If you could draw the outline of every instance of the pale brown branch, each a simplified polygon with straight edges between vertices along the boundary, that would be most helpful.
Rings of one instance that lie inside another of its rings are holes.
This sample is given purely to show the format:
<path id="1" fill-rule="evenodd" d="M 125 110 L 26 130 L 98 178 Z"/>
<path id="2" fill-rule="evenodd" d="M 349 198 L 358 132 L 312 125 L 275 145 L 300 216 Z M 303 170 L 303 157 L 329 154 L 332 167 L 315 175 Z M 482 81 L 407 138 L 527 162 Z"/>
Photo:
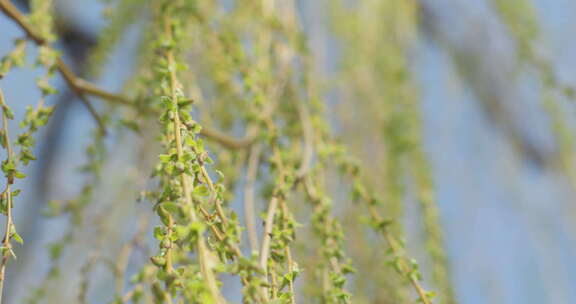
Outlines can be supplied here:
<path id="1" fill-rule="evenodd" d="M 287 269 L 290 275 L 290 279 L 288 283 L 290 292 L 290 304 L 296 304 L 295 298 L 294 275 L 294 264 L 290 248 L 291 247 L 287 246 L 284 249 L 286 257 Z M 288 213 L 288 209 L 285 202 L 281 200 L 280 208 L 281 206 L 283 217 L 284 215 L 283 222 L 286 223 L 290 220 L 287 217 Z"/>
<path id="2" fill-rule="evenodd" d="M 79 77 L 75 76 L 74 79 L 74 83 L 77 88 L 87 94 L 99 97 L 110 102 L 126 105 L 132 106 L 136 106 L 134 101 L 122 95 L 112 93 L 102 89 L 87 81 Z"/>
<path id="3" fill-rule="evenodd" d="M 237 139 L 229 136 L 219 131 L 205 127 L 203 127 L 200 132 L 200 135 L 204 136 L 213 141 L 227 148 L 234 149 L 241 149 L 249 147 L 253 144 L 256 138 L 255 132 L 251 132 L 241 139 Z"/>
<path id="4" fill-rule="evenodd" d="M 244 192 L 244 209 L 246 225 L 250 247 L 253 252 L 257 252 L 259 244 L 256 228 L 254 199 L 255 201 L 255 181 L 258 173 L 259 161 L 262 147 L 259 143 L 250 148 Z"/>
<path id="5" fill-rule="evenodd" d="M 6 199 L 6 219 L 5 234 L 2 241 L 2 245 L 3 249 L 1 253 L 2 254 L 2 258 L 0 266 L 0 304 L 2 303 L 3 287 L 4 287 L 6 267 L 11 254 L 15 258 L 10 242 L 12 224 L 12 198 L 11 185 L 13 182 L 13 177 L 7 177 L 5 189 L 2 193 L 2 199 Z M 13 152 L 9 141 L 8 116 L 4 108 L 6 107 L 3 93 L 0 88 L 0 106 L 2 106 L 2 127 L 7 143 L 6 147 L 7 153 L 7 161 L 10 162 L 13 157 Z"/>
<path id="6" fill-rule="evenodd" d="M 141 292 L 143 288 L 143 284 L 136 284 L 134 288 L 126 293 L 120 298 L 120 302 L 123 303 L 129 303 L 132 299 L 136 293 Z"/>
<path id="7" fill-rule="evenodd" d="M 264 233 L 261 249 L 260 256 L 260 265 L 263 270 L 267 275 L 267 266 L 268 258 L 270 250 L 270 244 L 272 235 L 272 231 L 274 223 L 274 219 L 277 209 L 279 199 L 277 196 L 273 196 L 270 201 L 268 207 Z"/>
<path id="8" fill-rule="evenodd" d="M 302 122 L 303 131 L 304 139 L 304 144 L 302 162 L 298 170 L 296 175 L 298 180 L 304 178 L 312 166 L 312 159 L 314 152 L 314 136 L 311 123 L 310 114 L 307 107 L 300 100 L 297 104 L 300 121 Z"/>
<path id="9" fill-rule="evenodd" d="M 203 165 L 200 169 L 201 174 L 204 181 L 208 186 L 211 192 L 211 201 L 215 202 L 216 212 L 219 218 L 224 225 L 228 225 L 228 221 L 223 209 L 221 200 L 217 197 L 216 193 L 217 191 L 212 180 L 209 175 L 207 170 Z M 198 152 L 194 146 L 193 149 L 197 154 Z"/>
<path id="10" fill-rule="evenodd" d="M 122 247 L 118 255 L 117 254 L 116 262 L 113 266 L 113 271 L 115 275 L 115 282 L 116 294 L 120 295 L 124 288 L 124 282 L 126 270 L 129 260 L 130 256 L 134 250 L 136 248 L 141 244 L 145 236 L 150 222 L 149 215 L 145 214 L 140 217 L 137 231 L 131 240 Z"/>
<path id="11" fill-rule="evenodd" d="M 106 130 L 105 125 L 101 118 L 93 106 L 89 101 L 84 93 L 76 84 L 76 77 L 67 65 L 63 61 L 60 57 L 57 60 L 57 65 L 58 69 L 65 80 L 69 85 L 69 86 L 76 94 L 87 109 L 92 117 L 94 118 L 103 134 L 106 134 Z"/>
<path id="12" fill-rule="evenodd" d="M 395 256 L 399 258 L 399 265 L 400 269 L 408 278 L 411 284 L 414 288 L 419 296 L 423 304 L 432 304 L 427 293 L 420 283 L 417 278 L 410 274 L 412 268 L 406 263 L 405 257 L 401 256 L 401 249 L 398 245 L 397 242 L 390 232 L 384 227 L 381 231 L 383 236 L 391 251 Z M 382 219 L 373 205 L 369 205 L 368 208 L 371 215 L 373 219 L 377 222 L 381 222 Z"/>

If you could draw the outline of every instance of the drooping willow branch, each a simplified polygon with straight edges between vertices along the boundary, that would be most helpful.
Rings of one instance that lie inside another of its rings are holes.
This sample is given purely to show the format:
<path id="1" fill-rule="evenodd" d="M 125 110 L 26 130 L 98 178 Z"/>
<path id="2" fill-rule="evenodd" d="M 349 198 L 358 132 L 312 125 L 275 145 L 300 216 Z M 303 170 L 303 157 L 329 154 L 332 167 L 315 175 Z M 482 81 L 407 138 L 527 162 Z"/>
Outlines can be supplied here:
<path id="1" fill-rule="evenodd" d="M 18 135 L 14 145 L 19 148 L 17 154 L 14 150 L 8 129 L 8 121 L 14 118 L 12 111 L 5 101 L 3 93 L 0 88 L 0 105 L 2 112 L 2 127 L 0 130 L 0 145 L 6 150 L 7 158 L 2 162 L 1 169 L 6 179 L 6 184 L 5 189 L 0 195 L 0 212 L 6 216 L 6 229 L 1 248 L 2 261 L 0 267 L 0 298 L 3 291 L 3 285 L 5 278 L 6 265 L 10 256 L 16 257 L 12 249 L 11 240 L 15 241 L 22 244 L 23 240 L 17 232 L 12 217 L 12 209 L 14 205 L 14 197 L 18 195 L 21 190 L 12 190 L 10 185 L 13 185 L 16 178 L 23 178 L 27 176 L 18 170 L 19 163 L 25 166 L 31 161 L 36 159 L 32 152 L 34 141 L 32 135 L 41 127 L 45 125 L 51 115 L 53 108 L 44 106 L 44 98 L 48 93 L 43 90 L 42 97 L 36 108 L 28 107 L 26 114 L 20 125 L 24 132 Z M 51 73 L 49 71 L 45 77 L 50 77 Z"/>
<path id="2" fill-rule="evenodd" d="M 15 168 L 11 168 L 13 169 L 5 171 L 6 179 L 6 183 L 5 190 L 0 195 L 0 199 L 3 204 L 2 208 L 5 208 L 6 220 L 5 233 L 2 239 L 0 273 L 0 303 L 2 303 L 2 297 L 5 278 L 6 267 L 10 256 L 15 257 L 10 241 L 13 236 L 12 232 L 13 228 L 12 209 L 12 195 L 11 186 L 14 181 Z M 13 152 L 9 138 L 8 121 L 12 115 L 4 100 L 4 96 L 2 91 L 0 88 L 0 107 L 2 107 L 2 137 L 0 139 L 7 152 L 7 157 L 2 166 L 3 172 L 5 165 L 14 165 L 13 156 Z"/>
<path id="3" fill-rule="evenodd" d="M 244 207 L 246 226 L 250 247 L 253 252 L 258 252 L 259 247 L 259 243 L 256 228 L 256 221 L 254 217 L 256 213 L 254 204 L 255 190 L 255 184 L 258 172 L 258 168 L 260 163 L 260 158 L 262 150 L 262 146 L 260 144 L 256 144 L 250 149 L 247 164 L 247 169 L 246 180 L 244 190 Z"/>
<path id="4" fill-rule="evenodd" d="M 168 78 L 169 94 L 172 104 L 169 111 L 173 117 L 172 124 L 174 143 L 176 150 L 177 162 L 182 165 L 185 161 L 184 156 L 183 140 L 182 135 L 184 127 L 181 122 L 179 104 L 181 97 L 178 93 L 180 89 L 176 75 L 177 68 L 172 47 L 167 46 L 164 52 L 168 74 L 163 76 Z M 202 233 L 197 233 L 196 238 L 196 244 L 198 251 L 198 257 L 202 273 L 212 296 L 212 300 L 216 303 L 223 303 L 223 299 L 218 288 L 212 264 L 210 266 L 210 256 Z M 180 170 L 179 178 L 185 205 L 188 207 L 191 224 L 199 223 L 199 219 L 194 208 L 191 194 L 193 189 L 191 187 L 189 177 L 182 167 L 177 169 Z M 172 11 L 164 6 L 161 18 L 163 18 L 162 23 L 164 30 L 164 38 L 169 41 L 173 41 L 173 24 L 168 13 Z M 167 248 L 165 269 L 169 274 L 174 272 L 172 259 L 171 246 Z M 169 232 L 174 228 L 168 225 Z M 206 170 L 202 167 L 203 173 Z"/>

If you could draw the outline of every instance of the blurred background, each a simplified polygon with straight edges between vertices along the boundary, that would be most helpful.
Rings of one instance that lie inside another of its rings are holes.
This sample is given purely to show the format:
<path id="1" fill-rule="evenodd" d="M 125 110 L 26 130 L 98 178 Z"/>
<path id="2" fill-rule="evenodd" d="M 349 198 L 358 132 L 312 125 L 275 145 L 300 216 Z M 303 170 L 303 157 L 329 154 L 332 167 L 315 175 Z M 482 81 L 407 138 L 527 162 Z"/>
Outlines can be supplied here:
<path id="1" fill-rule="evenodd" d="M 457 302 L 465 304 L 573 303 L 576 296 L 576 226 L 575 183 L 572 158 L 575 108 L 571 86 L 576 80 L 576 2 L 568 0 L 499 1 L 483 0 L 418 0 L 419 20 L 402 48 L 417 96 L 423 147 L 431 169 L 446 250 Z M 29 177 L 18 185 L 23 191 L 15 206 L 15 222 L 26 244 L 18 249 L 18 260 L 10 265 L 6 292 L 8 303 L 25 303 L 33 288 L 41 285 L 50 269 L 50 246 L 64 237 L 70 224 L 67 218 L 43 217 L 49 200 L 74 198 L 86 178 L 76 169 L 86 162 L 85 150 L 95 125 L 88 114 L 58 77 L 54 83 L 61 93 L 46 102 L 58 105 L 53 119 L 40 135 L 36 154 L 39 160 L 24 171 Z M 394 63 L 394 50 L 386 49 L 386 42 L 377 28 L 401 11 L 383 12 L 366 10 L 332 28 L 327 20 L 338 15 L 337 10 L 326 10 L 326 1 L 297 1 L 298 11 L 321 75 L 334 80 L 328 90 L 329 99 L 340 114 L 336 127 L 344 141 L 357 148 L 355 153 L 365 160 L 378 160 L 378 136 L 364 129 L 366 117 L 388 109 L 376 103 L 358 111 L 349 96 L 360 96 L 339 83 L 340 65 L 360 66 L 363 57 L 381 53 Z M 101 13 L 106 4 L 91 0 L 57 0 L 56 7 L 59 38 L 57 46 L 71 65 L 82 75 L 88 53 L 106 22 Z M 91 254 L 87 248 L 118 241 L 108 252 L 120 252 L 122 243 L 138 228 L 139 217 L 135 216 L 128 222 L 119 216 L 113 218 L 116 240 L 98 238 L 101 229 L 89 221 L 65 254 L 61 270 L 71 275 L 51 282 L 47 291 L 49 303 L 74 303 L 74 295 Z M 122 191 L 123 177 L 145 185 L 149 170 L 139 169 L 128 156 L 134 148 L 124 134 L 115 134 L 107 142 L 117 156 L 105 166 L 116 169 L 100 183 L 110 191 L 100 192 L 90 210 L 97 217 L 115 209 L 121 214 L 147 214 L 148 206 L 135 203 L 138 192 Z M 125 79 L 134 72 L 134 54 L 143 29 L 136 23 L 129 27 L 103 67 L 102 75 L 95 82 L 112 91 L 121 91 Z M 10 72 L 0 83 L 10 104 L 16 113 L 15 124 L 24 114 L 26 105 L 34 104 L 41 97 L 33 81 L 44 72 L 32 65 L 35 50 L 31 49 L 27 67 Z M 403 212 L 409 252 L 423 264 L 425 277 L 429 274 L 419 237 L 417 207 L 408 200 Z M 112 301 L 106 266 L 93 268 L 97 280 L 91 286 L 89 299 L 92 304 Z M 10 51 L 15 38 L 22 37 L 22 31 L 8 18 L 0 15 L 0 56 Z M 147 259 L 146 252 L 136 253 L 130 263 L 135 265 Z M 385 85 L 367 91 L 390 94 Z M 534 18 L 513 18 L 516 9 Z M 27 10 L 27 1 L 14 1 L 23 12 Z M 525 8 L 525 3 L 532 3 L 533 10 Z M 356 47 L 344 51 L 348 43 Z M 366 34 L 358 37 L 353 30 Z"/>

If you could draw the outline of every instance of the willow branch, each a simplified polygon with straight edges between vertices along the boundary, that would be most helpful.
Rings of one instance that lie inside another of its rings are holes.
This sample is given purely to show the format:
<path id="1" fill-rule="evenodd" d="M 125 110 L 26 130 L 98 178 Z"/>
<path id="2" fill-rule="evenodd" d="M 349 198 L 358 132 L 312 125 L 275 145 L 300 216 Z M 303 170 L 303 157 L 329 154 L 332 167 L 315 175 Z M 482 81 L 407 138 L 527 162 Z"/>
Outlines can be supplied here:
<path id="1" fill-rule="evenodd" d="M 119 253 L 113 266 L 113 272 L 115 276 L 115 287 L 117 295 L 121 295 L 124 288 L 124 282 L 126 271 L 128 264 L 130 256 L 136 247 L 140 246 L 144 239 L 146 235 L 147 230 L 150 221 L 149 216 L 146 214 L 140 217 L 137 231 L 131 240 L 123 246 Z"/>
<path id="2" fill-rule="evenodd" d="M 2 193 L 2 199 L 6 199 L 6 219 L 5 234 L 2 241 L 2 250 L 1 252 L 2 258 L 0 266 L 0 303 L 2 303 L 3 287 L 4 287 L 6 267 L 10 256 L 15 257 L 10 242 L 12 226 L 12 199 L 11 184 L 13 184 L 13 177 L 8 175 L 6 182 L 5 190 Z M 2 128 L 6 141 L 7 161 L 11 163 L 13 156 L 13 152 L 9 141 L 8 120 L 9 119 L 5 109 L 6 107 L 2 90 L 0 88 L 0 106 L 2 106 Z"/>
<path id="3" fill-rule="evenodd" d="M 222 132 L 209 128 L 203 127 L 200 132 L 201 135 L 206 137 L 215 142 L 227 148 L 234 149 L 241 149 L 249 147 L 253 144 L 256 138 L 256 134 L 253 132 L 251 132 L 244 137 L 240 139 L 235 138 L 222 133 Z"/>
<path id="4" fill-rule="evenodd" d="M 12 222 L 11 207 L 12 209 L 12 199 L 11 195 L 10 186 L 7 186 L 6 191 L 2 195 L 6 201 L 7 214 L 6 219 L 6 229 L 4 237 L 2 243 L 2 248 L 3 250 L 1 263 L 0 268 L 0 303 L 2 303 L 2 297 L 5 278 L 5 274 L 6 268 L 10 255 L 14 256 L 11 246 L 10 241 L 10 233 Z"/>
<path id="5" fill-rule="evenodd" d="M 298 170 L 296 175 L 298 180 L 299 180 L 305 177 L 312 166 L 312 160 L 314 152 L 314 138 L 312 126 L 309 112 L 307 107 L 300 101 L 296 103 L 298 108 L 299 117 L 302 123 L 303 130 L 304 144 L 302 161 L 301 165 Z"/>
<path id="6" fill-rule="evenodd" d="M 270 244 L 272 235 L 272 231 L 274 223 L 274 218 L 277 210 L 279 198 L 277 196 L 273 196 L 270 201 L 268 206 L 267 215 L 265 223 L 265 227 L 261 249 L 260 256 L 260 265 L 263 270 L 267 275 L 267 265 L 270 249 Z"/>
<path id="7" fill-rule="evenodd" d="M 61 58 L 58 58 L 56 63 L 58 70 L 70 87 L 76 94 L 87 109 L 92 117 L 94 118 L 98 125 L 101 131 L 105 134 L 106 130 L 105 125 L 101 118 L 93 106 L 89 101 L 83 90 L 79 88 L 76 84 L 76 77 L 71 70 L 63 61 Z"/>
<path id="8" fill-rule="evenodd" d="M 132 106 L 136 106 L 134 101 L 122 95 L 112 93 L 102 89 L 87 81 L 79 77 L 74 76 L 73 81 L 74 79 L 74 86 L 79 90 L 93 96 L 99 97 L 105 100 L 116 103 L 126 105 Z"/>
<path id="9" fill-rule="evenodd" d="M 279 201 L 284 199 L 284 197 L 280 197 L 279 193 L 274 193 L 271 198 L 268 206 L 263 237 L 262 245 L 260 253 L 260 265 L 266 278 L 268 274 L 268 260 L 270 253 L 270 249 L 272 236 L 272 232 L 274 225 L 274 219 L 278 209 L 278 205 L 284 203 Z M 276 144 L 273 147 L 273 158 L 275 158 L 276 165 L 279 172 L 283 172 L 285 170 L 279 150 Z M 267 122 L 270 127 L 272 127 L 272 123 L 271 119 L 267 119 Z"/>
<path id="10" fill-rule="evenodd" d="M 255 198 L 255 182 L 258 172 L 259 163 L 262 147 L 260 144 L 256 144 L 250 150 L 247 168 L 247 174 L 244 192 L 244 207 L 246 226 L 251 250 L 254 252 L 258 252 L 259 243 L 256 229 L 255 210 L 254 202 Z"/>
<path id="11" fill-rule="evenodd" d="M 427 293 L 418 280 L 415 276 L 411 274 L 411 268 L 408 264 L 405 259 L 401 254 L 401 249 L 398 245 L 396 240 L 386 227 L 380 230 L 384 239 L 390 248 L 391 252 L 398 258 L 398 265 L 403 274 L 407 276 L 410 283 L 416 291 L 420 298 L 423 304 L 432 304 Z M 379 222 L 383 222 L 381 217 L 374 206 L 368 205 L 369 212 L 374 221 Z"/>
<path id="12" fill-rule="evenodd" d="M 318 189 L 313 185 L 313 179 L 309 176 L 305 176 L 302 182 L 305 194 L 309 201 L 316 204 L 314 208 L 316 209 L 320 208 L 320 204 L 321 198 L 318 193 Z M 339 259 L 334 256 L 330 256 L 329 260 L 329 264 L 332 269 L 334 273 L 342 274 L 342 267 Z M 324 284 L 328 286 L 332 283 L 326 278 L 329 277 L 329 272 L 325 271 L 323 273 L 325 280 Z M 331 235 L 330 229 L 328 221 L 325 221 L 324 227 L 327 235 Z M 330 236 L 326 242 L 332 244 L 336 243 L 333 236 Z M 350 299 L 345 299 L 344 302 L 346 303 L 350 303 Z M 330 220 L 335 220 L 330 216 Z"/>
<path id="13" fill-rule="evenodd" d="M 287 268 L 290 275 L 290 279 L 288 282 L 290 294 L 290 304 L 296 304 L 295 298 L 294 275 L 294 264 L 291 251 L 289 246 L 286 246 L 284 249 L 286 257 Z M 289 219 L 287 217 L 288 213 L 288 209 L 285 202 L 281 200 L 280 207 L 282 209 L 283 221 L 284 224 L 288 223 Z"/>

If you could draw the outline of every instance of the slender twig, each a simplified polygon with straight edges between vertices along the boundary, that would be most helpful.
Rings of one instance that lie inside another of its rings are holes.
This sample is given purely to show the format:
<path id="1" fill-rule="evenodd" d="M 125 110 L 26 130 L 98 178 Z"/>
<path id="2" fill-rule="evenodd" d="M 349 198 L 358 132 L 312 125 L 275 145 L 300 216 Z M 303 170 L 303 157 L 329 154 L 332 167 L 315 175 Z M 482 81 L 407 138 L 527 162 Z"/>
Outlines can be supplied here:
<path id="1" fill-rule="evenodd" d="M 219 143 L 231 148 L 243 148 L 250 147 L 255 141 L 260 131 L 260 127 L 252 125 L 249 128 L 244 138 L 240 140 L 233 139 L 216 131 L 203 128 L 200 133 Z M 214 185 L 205 167 L 201 166 L 201 173 L 202 177 L 212 193 L 216 192 Z M 222 203 L 218 198 L 210 200 L 215 202 L 217 214 L 221 222 L 225 225 L 227 224 L 227 220 L 225 216 L 221 205 Z M 275 101 L 264 108 L 262 112 L 264 117 L 269 120 L 276 106 Z M 282 84 L 277 86 L 275 93 L 277 96 L 286 83 L 283 80 Z M 192 147 L 196 153 L 196 147 Z"/>
<path id="2" fill-rule="evenodd" d="M 89 287 L 89 283 L 90 273 L 94 267 L 102 258 L 102 254 L 101 250 L 103 238 L 99 238 L 99 241 L 96 250 L 90 256 L 84 265 L 80 268 L 80 286 L 78 289 L 78 303 L 83 304 L 87 303 L 86 299 Z"/>
<path id="3" fill-rule="evenodd" d="M 307 177 L 305 182 L 303 182 L 306 194 L 311 201 L 318 201 L 319 199 L 317 193 L 317 189 L 313 188 L 311 178 Z M 329 263 L 335 273 L 341 273 L 342 269 L 340 263 L 336 257 L 330 256 Z M 324 225 L 324 230 L 329 231 L 331 229 L 327 220 Z M 327 242 L 331 244 L 335 244 L 335 240 L 331 237 Z M 321 205 L 316 205 L 316 209 Z M 330 234 L 328 231 L 326 234 Z"/>
<path id="4" fill-rule="evenodd" d="M 272 231 L 274 223 L 274 218 L 277 210 L 279 199 L 277 196 L 273 196 L 270 201 L 268 207 L 262 244 L 260 254 L 260 265 L 266 275 L 267 273 L 267 266 L 268 258 L 270 250 L 270 244 L 272 235 Z"/>
<path id="5" fill-rule="evenodd" d="M 313 178 L 308 175 L 303 179 L 302 183 L 305 195 L 314 206 L 314 213 L 322 212 L 322 208 L 327 208 L 331 209 L 321 198 L 319 188 L 324 190 L 325 186 L 322 179 L 317 176 Z M 337 239 L 336 240 L 338 232 L 334 230 L 332 223 L 336 222 L 336 218 L 329 214 L 322 217 L 323 224 L 322 225 L 323 232 L 320 232 L 325 239 L 323 248 L 320 249 L 323 251 L 336 251 L 341 249 Z M 344 275 L 343 271 L 343 266 L 341 262 L 343 256 L 339 255 L 338 257 L 332 254 L 328 258 L 328 267 L 325 267 L 322 272 L 323 288 L 323 294 L 327 295 L 332 285 L 333 287 L 333 282 L 330 278 L 332 274 Z M 347 297 L 342 297 L 342 303 L 351 303 L 351 300 Z M 345 293 L 343 286 L 339 288 Z M 324 162 L 324 160 L 320 160 L 319 162 Z"/>
<path id="6" fill-rule="evenodd" d="M 6 204 L 7 212 L 6 219 L 5 234 L 2 243 L 3 251 L 2 255 L 2 259 L 0 267 L 0 303 L 2 303 L 2 297 L 5 278 L 5 273 L 8 260 L 11 254 L 14 258 L 15 257 L 11 247 L 10 240 L 10 234 L 12 223 L 12 216 L 11 212 L 12 204 L 12 197 L 11 193 L 10 186 L 7 186 L 4 195 L 6 200 Z"/>
<path id="7" fill-rule="evenodd" d="M 13 184 L 13 176 L 8 176 L 6 183 L 5 189 L 2 193 L 2 199 L 5 199 L 6 203 L 6 219 L 5 234 L 2 241 L 2 258 L 0 266 L 0 303 L 2 303 L 3 287 L 4 287 L 6 267 L 10 256 L 15 257 L 10 242 L 12 226 L 12 199 L 11 184 Z M 13 156 L 13 151 L 11 147 L 9 136 L 8 121 L 9 117 L 5 109 L 6 106 L 2 90 L 0 88 L 0 106 L 2 106 L 2 127 L 6 141 L 7 161 L 11 163 Z"/>
<path id="8" fill-rule="evenodd" d="M 260 264 L 266 276 L 268 273 L 268 269 L 267 264 L 270 251 L 270 247 L 272 235 L 272 231 L 274 226 L 274 220 L 279 202 L 282 198 L 277 193 L 273 193 L 268 206 L 263 237 L 262 245 L 260 253 Z M 278 172 L 283 175 L 284 169 L 284 165 L 277 145 L 273 145 L 273 160 L 276 164 Z M 266 122 L 270 128 L 273 128 L 273 123 L 271 119 L 267 119 Z"/>
<path id="9" fill-rule="evenodd" d="M 259 143 L 250 149 L 248 162 L 246 179 L 244 191 L 244 209 L 247 232 L 251 250 L 254 252 L 258 252 L 259 243 L 256 229 L 255 210 L 255 182 L 258 172 L 259 163 L 262 146 Z"/>
<path id="10" fill-rule="evenodd" d="M 101 118 L 93 106 L 88 99 L 83 90 L 80 89 L 76 84 L 76 77 L 64 62 L 61 58 L 57 58 L 56 64 L 61 74 L 70 87 L 76 94 L 87 109 L 92 117 L 94 118 L 103 134 L 106 134 L 106 130 L 105 125 Z"/>
<path id="11" fill-rule="evenodd" d="M 256 136 L 256 132 L 250 132 L 242 138 L 238 139 L 231 137 L 216 130 L 205 127 L 203 127 L 200 132 L 201 135 L 206 137 L 213 141 L 218 143 L 227 148 L 234 149 L 241 149 L 249 147 L 255 142 Z"/>
<path id="12" fill-rule="evenodd" d="M 308 172 L 312 166 L 312 160 L 314 153 L 314 137 L 310 115 L 309 111 L 306 105 L 302 101 L 298 101 L 297 104 L 300 121 L 302 122 L 304 143 L 302 162 L 297 172 L 296 176 L 298 180 L 302 179 Z"/>
<path id="13" fill-rule="evenodd" d="M 294 277 L 294 267 L 291 251 L 289 246 L 284 248 L 286 257 L 287 269 L 289 274 L 289 279 L 288 284 L 290 292 L 290 304 L 296 304 L 295 298 Z M 282 209 L 283 221 L 284 224 L 288 223 L 289 219 L 288 216 L 288 209 L 285 202 L 281 200 L 280 207 Z"/>
<path id="14" fill-rule="evenodd" d="M 74 84 L 77 89 L 86 93 L 87 94 L 101 98 L 108 101 L 113 102 L 120 104 L 132 106 L 137 106 L 137 104 L 132 100 L 122 95 L 112 93 L 102 89 L 87 81 L 75 75 L 73 79 L 74 80 Z"/>
<path id="15" fill-rule="evenodd" d="M 113 266 L 113 270 L 115 277 L 115 287 L 117 295 L 121 295 L 124 288 L 125 275 L 129 260 L 130 256 L 136 247 L 137 248 L 141 244 L 143 240 L 146 235 L 147 229 L 149 225 L 150 220 L 148 214 L 145 214 L 140 217 L 137 231 L 131 240 L 122 247 Z"/>
<path id="16" fill-rule="evenodd" d="M 278 297 L 277 290 L 278 292 L 278 283 L 277 274 L 273 271 L 269 273 L 270 281 L 270 301 L 272 302 L 276 302 Z M 272 267 L 273 269 L 275 265 L 276 264 L 274 260 L 271 260 L 270 263 Z"/>
<path id="17" fill-rule="evenodd" d="M 417 278 L 411 274 L 411 268 L 408 264 L 405 259 L 401 254 L 401 249 L 399 246 L 397 241 L 387 228 L 382 228 L 380 230 L 385 240 L 394 256 L 398 258 L 398 265 L 402 273 L 407 276 L 411 284 L 414 288 L 418 294 L 423 304 L 432 304 L 426 291 L 421 285 Z M 375 222 L 382 222 L 382 219 L 375 207 L 372 205 L 367 205 L 371 216 Z"/>
<path id="18" fill-rule="evenodd" d="M 262 239 L 262 244 L 260 252 L 260 265 L 266 278 L 268 274 L 268 269 L 267 264 L 270 251 L 272 232 L 274 225 L 274 220 L 278 207 L 279 201 L 284 198 L 279 197 L 277 194 L 273 194 L 268 205 L 267 214 L 265 222 L 265 228 Z M 270 95 L 273 101 L 277 101 L 282 93 L 287 83 L 288 75 L 288 69 L 284 65 L 282 76 L 283 81 L 278 85 L 273 88 Z M 268 107 L 269 111 L 263 118 L 264 122 L 271 131 L 275 126 L 272 118 L 273 110 L 275 109 L 277 102 L 271 102 L 270 106 Z M 284 172 L 284 167 L 278 146 L 273 144 L 272 148 L 278 172 Z M 292 187 L 296 185 L 295 183 Z"/>
<path id="19" fill-rule="evenodd" d="M 225 227 L 228 223 L 228 220 L 225 214 L 223 209 L 221 200 L 217 198 L 217 191 L 211 178 L 208 173 L 207 169 L 203 166 L 200 168 L 200 172 L 204 181 L 208 186 L 210 190 L 212 198 L 210 199 L 215 203 L 216 211 L 216 212 L 220 220 L 223 224 Z M 198 152 L 196 148 L 197 147 L 192 147 L 194 151 L 194 152 Z"/>

